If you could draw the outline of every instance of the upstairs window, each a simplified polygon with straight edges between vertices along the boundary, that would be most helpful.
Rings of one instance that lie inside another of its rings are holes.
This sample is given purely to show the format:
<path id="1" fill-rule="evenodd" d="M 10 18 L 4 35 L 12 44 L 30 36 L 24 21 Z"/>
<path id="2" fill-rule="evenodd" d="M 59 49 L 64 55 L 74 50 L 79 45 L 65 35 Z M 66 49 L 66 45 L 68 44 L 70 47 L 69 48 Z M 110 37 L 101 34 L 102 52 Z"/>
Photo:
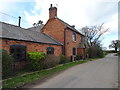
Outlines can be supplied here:
<path id="1" fill-rule="evenodd" d="M 47 50 L 47 54 L 54 54 L 54 48 L 52 47 L 48 47 Z"/>
<path id="2" fill-rule="evenodd" d="M 80 38 L 80 42 L 84 42 L 85 40 L 85 39 L 82 35 Z"/>
<path id="3" fill-rule="evenodd" d="M 15 62 L 25 61 L 26 59 L 26 46 L 20 45 L 10 45 L 10 52 L 13 56 L 15 60 Z"/>
<path id="4" fill-rule="evenodd" d="M 72 40 L 75 41 L 76 41 L 76 33 L 73 33 L 72 36 Z"/>

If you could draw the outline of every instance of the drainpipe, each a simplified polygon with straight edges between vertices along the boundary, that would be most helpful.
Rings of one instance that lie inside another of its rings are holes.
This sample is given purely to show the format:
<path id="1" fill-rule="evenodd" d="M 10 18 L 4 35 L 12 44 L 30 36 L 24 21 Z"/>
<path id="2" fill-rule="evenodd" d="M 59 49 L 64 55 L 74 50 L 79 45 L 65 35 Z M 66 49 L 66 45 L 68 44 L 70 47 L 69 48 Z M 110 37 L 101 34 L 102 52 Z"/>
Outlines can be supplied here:
<path id="1" fill-rule="evenodd" d="M 63 53 L 66 57 L 66 32 L 67 28 L 65 28 L 64 31 L 64 44 L 63 49 Z"/>

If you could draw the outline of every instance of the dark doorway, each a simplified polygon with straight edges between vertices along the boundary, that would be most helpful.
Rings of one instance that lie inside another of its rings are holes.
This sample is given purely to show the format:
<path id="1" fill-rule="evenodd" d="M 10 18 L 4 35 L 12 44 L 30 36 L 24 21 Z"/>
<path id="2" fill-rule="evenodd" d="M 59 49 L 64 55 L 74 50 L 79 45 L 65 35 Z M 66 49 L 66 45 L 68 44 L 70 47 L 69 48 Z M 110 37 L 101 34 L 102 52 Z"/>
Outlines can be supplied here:
<path id="1" fill-rule="evenodd" d="M 75 57 L 76 53 L 76 48 L 73 48 L 73 54 Z"/>

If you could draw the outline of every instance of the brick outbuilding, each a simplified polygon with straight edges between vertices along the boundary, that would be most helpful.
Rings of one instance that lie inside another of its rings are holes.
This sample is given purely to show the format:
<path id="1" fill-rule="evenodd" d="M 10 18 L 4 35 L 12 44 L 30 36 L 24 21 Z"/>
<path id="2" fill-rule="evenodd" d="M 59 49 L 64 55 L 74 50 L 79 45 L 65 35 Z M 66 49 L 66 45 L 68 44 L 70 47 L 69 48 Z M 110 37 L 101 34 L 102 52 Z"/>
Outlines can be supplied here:
<path id="1" fill-rule="evenodd" d="M 3 26 L 1 27 L 2 33 L 0 36 L 0 42 L 2 42 L 2 47 L 0 47 L 1 48 L 8 51 L 8 53 L 12 53 L 13 54 L 16 61 L 15 62 L 15 66 L 19 68 L 24 67 L 25 65 L 26 60 L 26 56 L 28 52 L 43 52 L 47 54 L 54 54 L 56 56 L 60 56 L 62 54 L 62 50 L 63 44 L 61 43 L 57 40 L 46 34 L 40 33 L 36 31 L 34 31 L 27 29 L 22 28 L 18 26 L 13 25 L 2 22 L 0 22 L 0 26 Z"/>

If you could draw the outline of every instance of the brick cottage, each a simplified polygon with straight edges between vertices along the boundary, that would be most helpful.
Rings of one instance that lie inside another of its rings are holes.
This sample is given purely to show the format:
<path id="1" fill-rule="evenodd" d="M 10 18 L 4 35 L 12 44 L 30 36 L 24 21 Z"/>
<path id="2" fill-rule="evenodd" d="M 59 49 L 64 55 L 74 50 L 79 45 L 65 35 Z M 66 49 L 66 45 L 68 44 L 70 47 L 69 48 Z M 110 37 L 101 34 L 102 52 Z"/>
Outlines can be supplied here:
<path id="1" fill-rule="evenodd" d="M 2 33 L 0 36 L 0 42 L 2 42 L 2 47 L 0 47 L 1 48 L 8 51 L 8 53 L 12 53 L 13 54 L 16 61 L 15 66 L 15 67 L 20 68 L 24 67 L 26 63 L 26 56 L 28 52 L 33 52 L 31 51 L 38 52 L 44 52 L 47 54 L 54 54 L 55 56 L 59 56 L 63 54 L 71 59 L 73 59 L 70 57 L 73 57 L 77 55 L 78 54 L 82 54 L 84 59 L 86 56 L 86 54 L 84 44 L 84 35 L 80 33 L 80 32 L 76 30 L 74 25 L 72 26 L 62 20 L 57 17 L 57 8 L 52 6 L 52 3 L 49 9 L 49 18 L 46 24 L 44 25 L 42 24 L 38 26 L 29 28 L 27 29 L 22 28 L 19 26 L 17 26 L 9 24 L 2 22 L 0 22 L 1 30 L 2 28 Z"/>

